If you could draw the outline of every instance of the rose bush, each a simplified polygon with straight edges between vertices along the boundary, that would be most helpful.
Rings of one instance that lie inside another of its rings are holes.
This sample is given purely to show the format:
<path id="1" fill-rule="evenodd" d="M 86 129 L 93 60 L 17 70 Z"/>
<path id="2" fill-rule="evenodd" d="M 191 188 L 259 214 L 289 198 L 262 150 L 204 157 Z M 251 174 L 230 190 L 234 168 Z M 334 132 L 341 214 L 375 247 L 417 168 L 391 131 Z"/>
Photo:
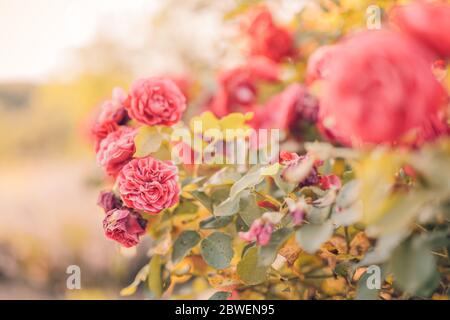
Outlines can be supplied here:
<path id="1" fill-rule="evenodd" d="M 449 37 L 445 32 L 448 5 L 408 4 L 390 11 L 391 4 L 384 8 L 394 22 L 382 26 L 382 30 L 346 32 L 361 27 L 359 15 L 353 22 L 341 21 L 340 12 L 359 13 L 347 4 L 324 1 L 318 25 L 310 20 L 320 9 L 306 5 L 290 24 L 282 25 L 266 6 L 243 6 L 249 11 L 230 12 L 227 17 L 237 19 L 247 45 L 241 64 L 231 68 L 219 68 L 213 93 L 210 77 L 203 81 L 190 74 L 194 90 L 180 89 L 170 78 L 152 77 L 133 82 L 128 93 L 116 90 L 113 99 L 104 103 L 93 128 L 98 163 L 110 177 L 106 181 L 108 189 L 100 194 L 98 202 L 105 215 L 103 225 L 106 236 L 124 247 L 135 247 L 145 235 L 154 241 L 140 244 L 148 249 L 149 263 L 144 263 L 135 280 L 120 293 L 132 296 L 140 287 L 154 298 L 275 299 L 445 299 L 449 288 L 448 270 L 450 181 L 449 79 L 445 60 L 436 63 L 436 57 L 446 58 Z M 371 290 L 367 287 L 368 266 L 380 270 L 380 288 Z M 257 128 L 278 132 L 279 140 L 272 140 Z M 320 24 L 335 26 L 339 32 L 332 32 Z M 189 115 L 196 115 L 187 119 L 187 94 L 189 98 Z"/>

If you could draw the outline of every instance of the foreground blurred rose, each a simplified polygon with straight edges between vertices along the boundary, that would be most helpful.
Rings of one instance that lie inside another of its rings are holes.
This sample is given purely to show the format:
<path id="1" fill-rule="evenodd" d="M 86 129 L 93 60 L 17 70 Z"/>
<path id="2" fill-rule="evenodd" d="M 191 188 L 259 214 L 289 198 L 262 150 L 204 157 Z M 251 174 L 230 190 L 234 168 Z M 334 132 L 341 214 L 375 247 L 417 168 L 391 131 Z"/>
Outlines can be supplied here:
<path id="1" fill-rule="evenodd" d="M 255 114 L 252 124 L 254 128 L 273 128 L 286 130 L 290 128 L 295 122 L 305 120 L 303 121 L 314 122 L 317 116 L 318 108 L 317 104 L 313 101 L 306 88 L 299 84 L 292 84 L 285 89 L 280 93 L 274 96 L 261 108 L 254 110 Z"/>
<path id="2" fill-rule="evenodd" d="M 122 169 L 117 180 L 119 192 L 124 203 L 129 207 L 155 214 L 178 203 L 180 190 L 177 183 L 178 177 L 178 172 L 177 167 L 168 161 L 163 162 L 149 156 L 144 158 L 133 159 L 126 165 Z"/>
<path id="3" fill-rule="evenodd" d="M 326 79 L 329 73 L 329 66 L 333 59 L 339 46 L 335 45 L 324 46 L 320 47 L 312 53 L 308 60 L 307 70 L 306 75 L 306 81 L 308 84 L 312 83 L 317 80 L 321 80 Z"/>
<path id="4" fill-rule="evenodd" d="M 342 44 L 329 67 L 329 72 L 326 84 L 326 89 L 321 100 L 320 113 L 320 122 L 328 130 L 334 134 L 336 138 L 343 137 L 341 143 L 348 143 L 350 139 L 353 144 L 370 143 L 396 143 L 407 133 L 413 129 L 421 128 L 430 118 L 436 116 L 446 96 L 445 92 L 432 73 L 427 54 L 422 48 L 411 41 L 395 33 L 387 31 L 370 31 L 355 36 L 349 39 Z"/>
<path id="5" fill-rule="evenodd" d="M 400 28 L 404 32 L 409 35 L 414 39 L 431 50 L 437 55 L 442 58 L 450 58 L 450 5 L 445 3 L 426 3 L 422 1 L 402 6 L 395 7 L 390 14 L 390 19 L 392 23 Z"/>
<path id="6" fill-rule="evenodd" d="M 292 33 L 287 29 L 276 25 L 270 12 L 267 8 L 261 7 L 254 11 L 249 18 L 248 25 L 244 26 L 245 30 L 249 37 L 250 54 L 254 56 L 264 56 L 274 61 L 278 62 L 287 57 L 291 57 L 295 55 L 294 38 Z"/>
<path id="7" fill-rule="evenodd" d="M 110 133 L 116 130 L 120 125 L 125 123 L 128 119 L 127 113 L 124 107 L 124 102 L 127 96 L 124 90 L 120 88 L 115 88 L 113 91 L 113 96 L 111 100 L 106 101 L 101 105 L 99 113 L 96 119 L 92 128 L 92 132 L 95 138 L 96 142 L 95 150 L 98 151 L 99 146 L 101 141 Z"/>
<path id="8" fill-rule="evenodd" d="M 125 104 L 127 110 L 130 117 L 141 123 L 146 124 L 151 126 L 156 125 L 165 125 L 169 126 L 178 122 L 186 108 L 186 97 L 172 80 L 160 78 L 147 78 L 135 81 L 131 87 L 130 94 Z"/>
<path id="9" fill-rule="evenodd" d="M 233 112 L 246 112 L 253 111 L 257 107 L 258 89 L 258 85 L 262 83 L 272 83 L 278 81 L 280 71 L 278 65 L 265 58 L 253 58 L 245 65 L 225 71 L 219 76 L 219 88 L 208 107 L 217 117 L 222 117 Z"/>
<path id="10" fill-rule="evenodd" d="M 116 176 L 121 169 L 133 156 L 136 149 L 134 141 L 134 138 L 136 134 L 136 130 L 132 128 L 122 126 L 115 131 L 109 134 L 106 138 L 101 141 L 97 155 L 97 163 L 102 166 L 108 175 L 112 176 Z"/>
<path id="11" fill-rule="evenodd" d="M 140 216 L 139 214 L 127 208 L 123 208 L 121 209 L 114 209 L 108 212 L 103 222 L 103 228 L 107 237 L 118 242 L 125 247 L 129 248 L 138 244 L 139 242 L 139 237 L 145 233 L 147 221 Z"/>

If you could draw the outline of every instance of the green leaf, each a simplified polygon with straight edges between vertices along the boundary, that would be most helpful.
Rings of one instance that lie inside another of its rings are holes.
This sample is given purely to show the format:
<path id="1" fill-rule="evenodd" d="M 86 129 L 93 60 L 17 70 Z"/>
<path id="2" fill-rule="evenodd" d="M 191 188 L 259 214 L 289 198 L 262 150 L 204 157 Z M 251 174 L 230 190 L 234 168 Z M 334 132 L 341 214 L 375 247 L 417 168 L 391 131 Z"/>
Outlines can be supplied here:
<path id="1" fill-rule="evenodd" d="M 333 232 L 333 225 L 331 220 L 328 220 L 322 224 L 311 224 L 305 225 L 299 229 L 296 233 L 296 239 L 299 245 L 308 253 L 313 254 L 319 249 L 321 245 L 325 242 L 332 236 Z"/>
<path id="2" fill-rule="evenodd" d="M 210 235 L 201 242 L 201 253 L 206 263 L 216 269 L 224 269 L 228 267 L 233 257 L 234 253 L 232 246 L 232 240 L 231 236 L 221 232 L 215 232 Z"/>
<path id="3" fill-rule="evenodd" d="M 230 192 L 230 186 L 217 186 L 212 188 L 210 195 L 211 201 L 212 199 L 213 206 L 216 206 L 228 199 Z"/>
<path id="4" fill-rule="evenodd" d="M 190 177 L 183 179 L 181 183 L 181 187 L 183 188 L 189 185 L 194 184 L 198 185 L 199 184 L 205 180 L 207 178 L 202 176 L 203 177 Z"/>
<path id="5" fill-rule="evenodd" d="M 281 169 L 273 178 L 276 185 L 283 193 L 283 195 L 286 195 L 292 192 L 298 184 L 299 183 L 291 183 L 283 179 L 282 175 L 283 171 Z"/>
<path id="6" fill-rule="evenodd" d="M 436 257 L 431 253 L 426 241 L 420 238 L 416 238 L 404 242 L 393 251 L 390 262 L 390 266 L 394 276 L 394 284 L 404 291 L 411 294 L 415 294 L 426 287 L 437 271 L 436 266 Z"/>
<path id="7" fill-rule="evenodd" d="M 152 293 L 153 293 L 156 298 L 160 298 L 162 295 L 163 291 L 162 268 L 162 260 L 160 255 L 154 255 L 151 260 L 149 264 L 149 272 L 147 280 L 148 287 Z"/>
<path id="8" fill-rule="evenodd" d="M 189 252 L 189 251 L 199 243 L 201 239 L 200 235 L 194 231 L 183 231 L 175 241 L 173 245 L 172 260 L 175 264 L 182 260 Z"/>
<path id="9" fill-rule="evenodd" d="M 310 211 L 308 212 L 307 217 L 309 222 L 313 224 L 320 224 L 324 222 L 328 217 L 330 212 L 330 207 L 324 207 L 320 208 L 316 207 L 312 207 Z"/>
<path id="10" fill-rule="evenodd" d="M 201 229 L 219 229 L 224 227 L 231 223 L 233 219 L 232 217 L 217 217 L 213 216 L 208 218 L 201 221 L 199 225 Z"/>
<path id="11" fill-rule="evenodd" d="M 207 300 L 227 300 L 231 295 L 231 293 L 230 292 L 226 292 L 220 291 L 215 293 Z"/>
<path id="12" fill-rule="evenodd" d="M 263 212 L 263 211 L 257 204 L 256 200 L 256 196 L 253 194 L 247 193 L 249 194 L 241 196 L 240 204 L 239 215 L 244 222 L 248 227 L 250 227 L 254 220 L 260 218 Z"/>
<path id="13" fill-rule="evenodd" d="M 207 209 L 212 213 L 213 213 L 213 208 L 211 199 L 205 193 L 201 191 L 193 191 L 189 193 Z"/>
<path id="14" fill-rule="evenodd" d="M 351 180 L 351 181 L 344 185 L 338 194 L 336 198 L 336 206 L 340 208 L 347 208 L 349 207 L 357 201 L 359 195 L 360 183 L 358 180 Z"/>
<path id="15" fill-rule="evenodd" d="M 268 266 L 260 265 L 258 263 L 258 247 L 249 248 L 244 256 L 240 261 L 237 266 L 237 273 L 239 277 L 245 284 L 250 285 L 255 285 L 261 283 L 265 281 L 267 277 Z"/>
<path id="16" fill-rule="evenodd" d="M 175 209 L 173 213 L 174 215 L 191 214 L 195 214 L 198 210 L 198 206 L 194 203 L 192 201 L 186 200 L 182 200 Z"/>
<path id="17" fill-rule="evenodd" d="M 361 220 L 363 212 L 362 211 L 362 202 L 360 201 L 355 203 L 351 206 L 343 209 L 338 209 L 335 205 L 333 208 L 331 219 L 337 227 L 344 226 L 349 226 L 356 223 Z"/>
<path id="18" fill-rule="evenodd" d="M 234 198 L 238 196 L 242 191 L 250 187 L 252 187 L 260 183 L 264 178 L 264 177 L 261 173 L 262 168 L 254 167 L 253 168 L 249 170 L 249 172 L 240 179 L 231 187 L 230 194 L 230 198 Z"/>
<path id="19" fill-rule="evenodd" d="M 227 199 L 223 202 L 214 208 L 214 215 L 221 217 L 230 216 L 236 214 L 239 210 L 240 199 L 240 195 L 238 195 L 232 198 L 231 197 Z"/>
<path id="20" fill-rule="evenodd" d="M 279 250 L 292 234 L 294 229 L 290 228 L 281 228 L 272 233 L 271 239 L 268 244 L 259 248 L 259 253 L 258 264 L 262 266 L 266 266 L 267 267 L 271 265 L 275 259 Z"/>
<path id="21" fill-rule="evenodd" d="M 162 135 L 157 127 L 141 126 L 138 130 L 138 132 L 134 140 L 135 141 L 136 151 L 134 155 L 136 157 L 143 157 L 155 152 L 159 150 L 160 147 L 163 140 L 163 136 Z"/>
<path id="22" fill-rule="evenodd" d="M 133 282 L 129 285 L 121 290 L 120 293 L 121 296 L 128 296 L 132 295 L 136 292 L 138 287 L 140 283 L 145 281 L 147 278 L 149 270 L 149 266 L 147 263 L 145 266 L 141 268 L 139 272 L 137 273 Z"/>

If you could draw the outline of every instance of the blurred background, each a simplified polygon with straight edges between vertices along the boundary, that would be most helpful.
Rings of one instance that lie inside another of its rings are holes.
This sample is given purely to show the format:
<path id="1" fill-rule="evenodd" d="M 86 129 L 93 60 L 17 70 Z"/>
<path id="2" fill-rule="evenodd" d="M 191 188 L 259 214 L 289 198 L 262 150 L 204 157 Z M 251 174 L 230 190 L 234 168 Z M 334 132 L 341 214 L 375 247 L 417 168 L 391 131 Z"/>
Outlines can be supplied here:
<path id="1" fill-rule="evenodd" d="M 0 280 L 0 299 L 12 299 L 119 298 L 119 290 L 131 282 L 130 278 L 145 261 L 145 245 L 140 246 L 139 252 L 121 251 L 116 244 L 104 238 L 101 221 L 104 215 L 96 205 L 97 195 L 101 187 L 102 173 L 96 166 L 95 157 L 88 133 L 92 110 L 110 96 L 114 86 L 123 86 L 126 90 L 134 78 L 159 74 L 183 75 L 196 70 L 205 70 L 217 68 L 218 55 L 232 55 L 226 44 L 228 30 L 223 25 L 222 14 L 234 1 L 120 0 L 0 0 Z M 81 290 L 66 290 L 66 267 L 77 264 L 81 269 Z"/>
<path id="2" fill-rule="evenodd" d="M 243 45 L 238 36 L 239 23 L 233 18 L 239 11 L 256 4 L 260 0 L 132 0 L 0 0 L 0 299 L 117 299 L 121 289 L 129 284 L 137 272 L 147 261 L 148 242 L 140 245 L 138 251 L 121 250 L 114 242 L 104 238 L 102 224 L 103 214 L 96 204 L 98 192 L 104 188 L 102 171 L 97 167 L 92 143 L 89 132 L 95 108 L 110 97 L 114 87 L 120 86 L 127 90 L 135 78 L 163 75 L 190 82 L 189 74 L 194 75 L 202 90 L 197 92 L 211 92 L 214 88 L 216 70 L 244 62 Z M 325 1 L 305 0 L 264 0 L 279 22 L 299 21 L 293 19 L 307 4 L 315 14 L 303 16 L 302 24 L 319 31 L 321 35 L 329 35 L 346 25 L 342 21 L 355 21 L 360 25 L 365 23 L 364 14 L 367 2 L 350 1 L 355 10 L 325 19 L 318 19 L 318 12 L 325 12 L 320 3 Z M 81 290 L 66 290 L 66 268 L 71 265 L 78 265 L 81 269 Z M 198 106 L 191 100 L 188 115 L 198 110 Z M 317 35 L 304 33 L 302 39 L 308 43 L 309 36 L 317 40 Z"/>

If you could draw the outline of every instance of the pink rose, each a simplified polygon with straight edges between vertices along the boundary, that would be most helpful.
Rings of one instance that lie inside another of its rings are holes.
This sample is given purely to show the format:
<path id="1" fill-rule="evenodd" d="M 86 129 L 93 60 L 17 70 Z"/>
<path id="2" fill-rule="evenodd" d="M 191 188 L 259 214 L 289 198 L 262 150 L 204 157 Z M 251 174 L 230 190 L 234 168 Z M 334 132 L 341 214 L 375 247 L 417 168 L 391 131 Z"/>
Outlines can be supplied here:
<path id="1" fill-rule="evenodd" d="M 133 156 L 136 150 L 134 139 L 137 130 L 129 127 L 122 126 L 115 131 L 109 134 L 106 138 L 101 141 L 97 155 L 97 163 L 104 168 L 107 174 L 111 176 L 116 176 L 121 169 Z"/>
<path id="2" fill-rule="evenodd" d="M 322 176 L 319 178 L 319 182 L 321 189 L 326 190 L 333 188 L 334 189 L 340 189 L 342 185 L 341 181 L 339 177 L 333 174 L 330 175 Z"/>
<path id="3" fill-rule="evenodd" d="M 147 221 L 141 217 L 141 215 L 127 208 L 121 209 L 114 209 L 108 212 L 103 222 L 103 226 L 106 237 L 107 237 L 118 242 L 126 248 L 133 247 L 139 243 L 139 237 L 145 233 Z"/>
<path id="4" fill-rule="evenodd" d="M 223 72 L 219 77 L 219 88 L 217 93 L 213 98 L 208 107 L 216 116 L 221 117 L 233 112 L 245 112 L 254 111 L 257 105 L 258 91 L 258 85 L 262 83 L 272 83 L 279 80 L 279 66 L 267 59 L 262 57 L 251 59 L 247 65 L 239 67 Z"/>
<path id="5" fill-rule="evenodd" d="M 264 246 L 268 244 L 271 238 L 272 233 L 274 229 L 274 225 L 268 221 L 261 219 L 255 219 L 247 232 L 239 232 L 239 237 L 243 240 L 249 242 L 256 241 L 257 244 Z"/>
<path id="6" fill-rule="evenodd" d="M 113 95 L 112 99 L 104 102 L 101 106 L 99 112 L 92 128 L 92 132 L 96 140 L 96 150 L 97 152 L 101 141 L 110 133 L 116 130 L 121 124 L 125 124 L 128 119 L 127 113 L 124 107 L 124 103 L 127 96 L 125 92 L 120 88 L 115 88 L 113 91 Z"/>
<path id="7" fill-rule="evenodd" d="M 423 123 L 421 127 L 417 129 L 416 133 L 413 137 L 413 141 L 408 144 L 414 146 L 419 146 L 428 141 L 432 141 L 442 136 L 450 135 L 450 126 L 446 120 L 447 116 L 441 116 L 437 115 L 439 116 L 430 117 Z"/>
<path id="8" fill-rule="evenodd" d="M 256 110 L 254 118 L 252 121 L 252 126 L 256 128 L 273 128 L 285 130 L 290 128 L 299 121 L 315 122 L 317 117 L 318 107 L 317 103 L 313 99 L 307 91 L 305 87 L 299 84 L 291 84 L 280 93 L 274 96 L 261 108 Z"/>
<path id="9" fill-rule="evenodd" d="M 97 203 L 104 211 L 106 213 L 114 209 L 120 208 L 121 207 L 121 203 L 120 199 L 117 198 L 113 192 L 109 191 L 102 191 L 99 195 L 97 202 Z"/>
<path id="10" fill-rule="evenodd" d="M 149 156 L 144 158 L 133 159 L 122 168 L 117 180 L 119 192 L 125 205 L 138 210 L 142 210 L 150 213 L 155 214 L 178 203 L 180 190 L 177 183 L 178 177 L 178 171 L 176 166 L 172 162 L 168 161 L 163 162 Z"/>
<path id="11" fill-rule="evenodd" d="M 368 31 L 344 41 L 329 67 L 329 73 L 326 83 L 326 89 L 321 100 L 319 122 L 338 138 L 343 136 L 342 143 L 347 143 L 350 138 L 353 144 L 368 143 L 394 143 L 404 137 L 406 133 L 415 128 L 421 127 L 430 117 L 434 117 L 439 110 L 446 95 L 442 87 L 434 77 L 425 51 L 413 42 L 395 33 L 387 31 Z M 413 64 L 414 70 L 410 69 Z"/>
<path id="12" fill-rule="evenodd" d="M 252 56 L 264 56 L 276 62 L 278 62 L 287 57 L 291 57 L 295 55 L 294 38 L 292 32 L 291 32 L 285 28 L 279 27 L 276 25 L 270 12 L 267 8 L 263 7 L 257 9 L 251 14 L 249 24 L 246 29 L 249 38 L 250 52 Z"/>
<path id="13" fill-rule="evenodd" d="M 295 163 L 300 159 L 300 156 L 296 153 L 289 152 L 285 151 L 281 151 L 279 155 L 279 162 L 284 165 L 287 165 Z"/>
<path id="14" fill-rule="evenodd" d="M 321 80 L 326 79 L 329 73 L 329 65 L 332 61 L 335 54 L 337 49 L 338 51 L 338 46 L 334 45 L 324 46 L 320 47 L 313 52 L 309 58 L 307 67 L 306 76 L 306 81 L 308 84 L 312 83 L 317 80 Z"/>
<path id="15" fill-rule="evenodd" d="M 125 105 L 130 117 L 141 123 L 151 126 L 156 125 L 165 125 L 169 126 L 178 122 L 186 108 L 186 97 L 172 80 L 161 78 L 146 78 L 134 82 L 131 88 L 129 96 Z"/>
<path id="16" fill-rule="evenodd" d="M 450 25 L 450 5 L 446 3 L 428 3 L 421 1 L 403 6 L 395 7 L 390 14 L 390 21 L 402 30 L 406 34 L 410 36 L 419 43 L 430 49 L 438 56 L 442 58 L 450 58 L 450 39 L 449 35 Z"/>

